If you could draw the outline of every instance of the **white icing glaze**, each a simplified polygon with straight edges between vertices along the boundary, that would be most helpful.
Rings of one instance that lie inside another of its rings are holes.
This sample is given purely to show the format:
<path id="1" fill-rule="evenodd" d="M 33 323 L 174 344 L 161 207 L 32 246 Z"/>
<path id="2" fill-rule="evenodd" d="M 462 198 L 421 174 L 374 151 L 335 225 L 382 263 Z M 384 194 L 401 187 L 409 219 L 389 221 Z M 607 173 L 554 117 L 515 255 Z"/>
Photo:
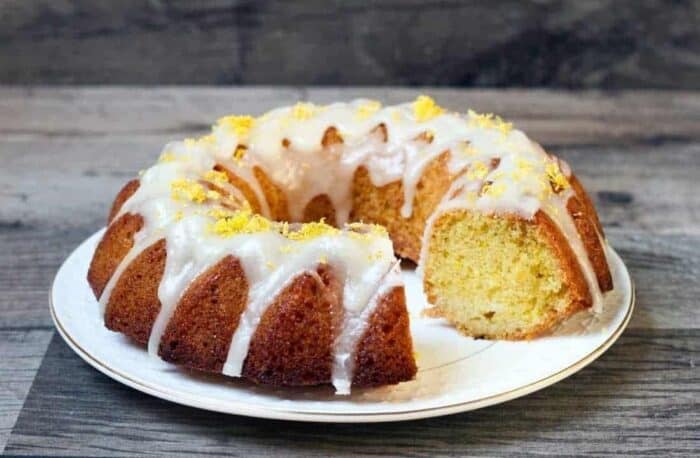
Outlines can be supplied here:
<path id="1" fill-rule="evenodd" d="M 319 259 L 323 259 L 333 267 L 333 271 L 343 286 L 343 296 L 342 301 L 345 313 L 356 314 L 365 309 L 374 290 L 393 262 L 393 248 L 389 239 L 376 237 L 369 241 L 360 241 L 351 237 L 334 235 L 318 237 L 306 242 L 297 243 L 297 251 L 285 253 L 279 249 L 290 241 L 281 236 L 253 234 L 248 242 L 256 247 L 248 253 L 236 251 L 235 255 L 241 259 L 250 285 L 248 304 L 242 315 L 238 326 L 233 336 L 227 359 L 222 372 L 231 376 L 240 376 L 250 343 L 259 322 L 267 307 L 289 282 L 304 272 L 314 272 L 319 264 Z M 280 267 L 271 272 L 259 267 L 265 265 L 257 255 L 261 251 L 265 251 L 265 257 Z M 377 256 L 368 257 L 368 253 L 375 253 Z"/>
<path id="2" fill-rule="evenodd" d="M 370 317 L 381 299 L 394 288 L 403 286 L 401 275 L 400 263 L 396 262 L 384 276 L 378 288 L 374 293 L 367 306 L 362 309 L 350 310 L 346 309 L 341 327 L 340 334 L 336 337 L 334 345 L 334 360 L 332 370 L 332 382 L 336 390 L 336 394 L 349 394 L 352 382 L 352 377 L 354 373 L 354 357 L 356 348 L 367 327 Z"/>
<path id="3" fill-rule="evenodd" d="M 578 258 L 597 308 L 601 298 L 595 274 L 565 203 L 572 194 L 570 188 L 558 193 L 549 192 L 548 172 L 555 160 L 525 135 L 498 120 L 470 113 L 465 115 L 437 111 L 424 117 L 412 103 L 383 108 L 370 101 L 361 99 L 348 103 L 337 103 L 322 107 L 303 105 L 272 110 L 242 130 L 228 122 L 219 122 L 207 138 L 166 144 L 161 161 L 143 173 L 138 190 L 126 202 L 119 212 L 143 215 L 144 224 L 132 248 L 109 281 L 100 300 L 104 308 L 117 281 L 125 268 L 142 250 L 164 237 L 167 253 L 165 272 L 157 293 L 162 305 L 149 340 L 149 352 L 157 354 L 159 342 L 181 296 L 194 279 L 229 254 L 239 258 L 249 284 L 249 300 L 233 337 L 223 373 L 239 377 L 253 335 L 267 307 L 292 279 L 305 272 L 314 273 L 321 261 L 330 263 L 343 285 L 344 326 L 334 345 L 333 382 L 339 392 L 348 392 L 352 376 L 353 351 L 379 298 L 390 288 L 401 284 L 394 262 L 391 241 L 384 236 L 354 237 L 351 230 L 294 242 L 275 229 L 224 237 L 208 229 L 216 219 L 209 211 L 241 206 L 244 194 L 228 182 L 214 183 L 232 197 L 225 199 L 173 199 L 172 183 L 182 179 L 197 184 L 217 163 L 236 174 L 250 186 L 262 206 L 261 214 L 270 216 L 269 206 L 253 171 L 258 166 L 285 193 L 292 221 L 299 221 L 308 202 L 317 195 L 326 194 L 334 205 L 338 225 L 348 221 L 352 205 L 352 180 L 359 166 L 366 168 L 375 187 L 401 181 L 404 195 L 401 216 L 410 218 L 417 185 L 429 163 L 448 151 L 447 169 L 456 179 L 425 227 L 419 270 L 423 263 L 432 226 L 438 214 L 460 209 L 491 213 L 514 213 L 530 220 L 541 208 L 556 222 Z M 333 126 L 342 138 L 342 143 L 322 148 L 323 135 Z M 568 165 L 560 161 L 557 169 L 570 176 Z M 245 147 L 245 154 L 233 157 L 238 148 Z"/>

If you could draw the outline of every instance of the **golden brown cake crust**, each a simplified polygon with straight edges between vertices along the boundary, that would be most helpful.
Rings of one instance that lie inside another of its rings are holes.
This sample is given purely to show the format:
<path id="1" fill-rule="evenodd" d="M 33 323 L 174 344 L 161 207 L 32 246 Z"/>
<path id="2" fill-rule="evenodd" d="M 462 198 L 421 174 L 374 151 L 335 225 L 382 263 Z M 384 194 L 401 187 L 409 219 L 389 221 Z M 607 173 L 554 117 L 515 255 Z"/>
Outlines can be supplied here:
<path id="1" fill-rule="evenodd" d="M 304 273 L 299 276 L 275 298 L 263 315 L 252 339 L 242 372 L 244 377 L 256 383 L 279 386 L 299 386 L 325 384 L 331 380 L 331 374 L 333 358 L 332 348 L 336 333 L 333 316 L 342 313 L 342 306 L 336 300 L 338 296 L 336 292 L 330 292 L 318 275 Z"/>
<path id="2" fill-rule="evenodd" d="M 288 209 L 288 204 L 286 196 L 282 190 L 276 185 L 272 181 L 260 167 L 254 166 L 253 172 L 259 184 L 270 209 L 270 215 L 273 220 L 280 221 L 290 221 L 290 217 Z"/>
<path id="3" fill-rule="evenodd" d="M 359 167 L 355 173 L 352 185 L 352 197 L 353 203 L 350 219 L 354 221 L 360 221 L 382 225 L 387 228 L 397 254 L 415 262 L 419 259 L 421 242 L 426 222 L 448 189 L 452 180 L 447 167 L 449 153 L 445 152 L 432 161 L 427 166 L 417 185 L 412 214 L 409 218 L 402 218 L 401 209 L 404 200 L 402 183 L 397 181 L 380 187 L 373 186 L 369 172 L 365 167 Z"/>
<path id="4" fill-rule="evenodd" d="M 580 182 L 575 174 L 572 174 L 568 179 L 574 192 L 583 206 L 585 214 L 592 220 L 597 230 L 602 238 L 605 237 L 602 224 L 601 224 L 595 207 L 590 197 L 583 186 Z"/>
<path id="5" fill-rule="evenodd" d="M 194 369 L 210 372 L 221 372 L 227 356 L 233 334 L 238 325 L 241 314 L 247 303 L 248 283 L 240 263 L 235 257 L 229 255 L 195 279 L 180 299 L 161 339 L 159 350 L 159 356 L 166 361 Z"/>
<path id="6" fill-rule="evenodd" d="M 140 253 L 124 270 L 111 293 L 105 312 L 105 324 L 108 329 L 123 333 L 139 343 L 144 345 L 148 342 L 152 327 L 161 306 L 158 296 L 158 288 L 165 269 L 166 251 L 166 240 L 161 239 Z"/>
<path id="7" fill-rule="evenodd" d="M 226 174 L 229 182 L 241 192 L 249 203 L 254 213 L 261 213 L 262 207 L 256 193 L 247 181 L 241 178 L 232 171 L 225 167 L 219 164 L 214 167 L 214 171 L 222 172 Z"/>
<path id="8" fill-rule="evenodd" d="M 363 336 L 359 342 L 355 355 L 355 370 L 352 383 L 354 387 L 369 387 L 393 384 L 412 379 L 417 371 L 413 351 L 408 312 L 406 308 L 404 291 L 403 287 L 395 287 L 381 299 L 371 317 Z"/>
<path id="9" fill-rule="evenodd" d="M 328 224 L 333 226 L 337 226 L 336 213 L 333 204 L 328 195 L 324 194 L 314 196 L 305 208 L 303 214 L 302 222 L 311 222 L 323 220 Z"/>
<path id="10" fill-rule="evenodd" d="M 111 223 L 118 213 L 125 202 L 139 189 L 140 183 L 138 179 L 133 179 L 127 183 L 119 192 L 113 202 L 109 215 L 108 219 L 108 223 Z"/>
<path id="11" fill-rule="evenodd" d="M 612 277 L 601 240 L 598 232 L 595 226 L 595 221 L 591 218 L 585 205 L 577 196 L 572 196 L 567 203 L 567 210 L 571 216 L 582 241 L 588 257 L 595 272 L 598 284 L 601 292 L 606 292 L 613 289 Z"/>
<path id="12" fill-rule="evenodd" d="M 122 260 L 134 245 L 134 234 L 138 232 L 143 226 L 143 220 L 142 216 L 127 213 L 123 215 L 109 226 L 99 243 L 93 256 L 87 275 L 88 282 L 97 298 L 99 298 L 108 282 Z"/>

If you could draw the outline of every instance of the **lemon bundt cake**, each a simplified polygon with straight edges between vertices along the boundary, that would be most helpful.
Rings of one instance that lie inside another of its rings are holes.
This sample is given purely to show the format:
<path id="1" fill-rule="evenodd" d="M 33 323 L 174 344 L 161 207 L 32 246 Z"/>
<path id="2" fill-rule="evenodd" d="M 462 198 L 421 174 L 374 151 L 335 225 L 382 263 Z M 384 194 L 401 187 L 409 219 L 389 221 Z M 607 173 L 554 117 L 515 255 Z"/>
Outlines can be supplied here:
<path id="1" fill-rule="evenodd" d="M 103 309 L 106 326 L 148 346 L 149 352 L 175 364 L 278 386 L 333 384 L 340 394 L 352 388 L 391 384 L 411 379 L 416 371 L 402 282 L 394 253 L 417 262 L 430 303 L 429 315 L 445 317 L 467 336 L 517 339 L 535 337 L 578 310 L 600 306 L 603 293 L 613 288 L 605 253 L 605 239 L 591 202 L 568 166 L 496 116 L 449 113 L 423 95 L 414 102 L 388 108 L 367 99 L 321 106 L 304 103 L 274 110 L 260 117 L 228 116 L 219 120 L 208 136 L 167 144 L 157 163 L 121 189 L 111 209 L 108 227 L 96 250 L 87 278 Z"/>

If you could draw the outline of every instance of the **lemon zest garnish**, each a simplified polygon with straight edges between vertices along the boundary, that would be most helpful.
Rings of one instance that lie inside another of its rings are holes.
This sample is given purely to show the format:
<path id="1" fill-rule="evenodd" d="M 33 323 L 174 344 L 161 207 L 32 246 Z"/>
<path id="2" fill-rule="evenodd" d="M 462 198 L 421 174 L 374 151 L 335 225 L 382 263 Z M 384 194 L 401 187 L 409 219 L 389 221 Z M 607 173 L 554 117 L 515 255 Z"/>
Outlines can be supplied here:
<path id="1" fill-rule="evenodd" d="M 204 187 L 200 184 L 194 181 L 185 179 L 178 179 L 171 182 L 171 197 L 175 200 L 187 200 L 198 203 L 204 202 L 207 198 L 207 193 Z"/>
<path id="2" fill-rule="evenodd" d="M 458 152 L 470 157 L 475 156 L 478 154 L 478 150 L 474 147 L 468 142 L 464 142 L 459 144 L 457 148 Z"/>
<path id="3" fill-rule="evenodd" d="M 305 102 L 300 102 L 292 107 L 292 117 L 298 120 L 305 120 L 309 119 L 315 115 L 317 108 L 314 104 Z"/>
<path id="4" fill-rule="evenodd" d="M 363 120 L 368 118 L 380 109 L 382 106 L 380 102 L 374 100 L 370 100 L 359 107 L 357 111 L 356 116 L 358 119 Z"/>
<path id="5" fill-rule="evenodd" d="M 274 270 L 274 269 L 276 266 L 273 262 L 269 261 L 266 262 L 266 267 L 270 270 Z"/>
<path id="6" fill-rule="evenodd" d="M 163 163 L 167 163 L 172 162 L 176 160 L 176 156 L 172 152 L 166 151 L 161 154 L 158 160 L 158 162 Z"/>
<path id="7" fill-rule="evenodd" d="M 359 222 L 354 222 L 352 223 L 346 223 L 345 228 L 351 231 L 350 235 L 357 239 L 363 238 L 380 237 L 388 237 L 388 233 L 385 227 L 380 225 L 375 224 L 371 224 Z M 363 232 L 356 232 L 361 231 Z"/>
<path id="8" fill-rule="evenodd" d="M 216 139 L 214 135 L 210 134 L 201 137 L 196 140 L 197 144 L 202 145 L 213 145 L 216 143 Z"/>
<path id="9" fill-rule="evenodd" d="M 243 146 L 244 145 L 240 145 L 238 146 L 237 146 L 235 152 L 234 150 L 233 158 L 236 163 L 240 165 L 240 163 L 244 158 L 246 155 L 247 151 L 247 147 Z"/>
<path id="10" fill-rule="evenodd" d="M 491 113 L 485 114 L 480 114 L 470 109 L 467 114 L 469 119 L 469 124 L 478 127 L 488 129 L 496 129 L 504 135 L 508 134 L 512 131 L 513 127 L 512 123 L 504 121 L 501 117 Z"/>
<path id="11" fill-rule="evenodd" d="M 488 167 L 484 163 L 480 161 L 475 161 L 471 163 L 467 171 L 467 178 L 470 180 L 480 180 L 485 178 L 489 171 Z"/>
<path id="12" fill-rule="evenodd" d="M 414 116 L 418 122 L 424 122 L 444 113 L 446 111 L 441 107 L 430 97 L 421 94 L 413 103 Z"/>
<path id="13" fill-rule="evenodd" d="M 308 223 L 302 225 L 299 230 L 286 233 L 286 237 L 292 240 L 299 241 L 304 241 L 313 239 L 321 236 L 336 235 L 340 233 L 340 230 L 325 223 L 323 219 L 321 221 Z"/>
<path id="14" fill-rule="evenodd" d="M 216 125 L 222 127 L 230 132 L 234 133 L 239 139 L 246 139 L 255 122 L 255 118 L 248 115 L 229 115 L 218 119 Z"/>
<path id="15" fill-rule="evenodd" d="M 185 138 L 183 142 L 186 147 L 189 148 L 194 147 L 197 143 L 197 141 L 195 139 L 191 138 Z"/>
<path id="16" fill-rule="evenodd" d="M 545 172 L 550 182 L 554 188 L 558 192 L 565 189 L 570 187 L 569 181 L 555 162 L 548 162 L 545 167 Z"/>
<path id="17" fill-rule="evenodd" d="M 285 245 L 280 247 L 279 249 L 282 253 L 286 254 L 296 251 L 293 246 L 294 245 L 288 244 L 290 245 Z"/>
<path id="18" fill-rule="evenodd" d="M 380 250 L 377 251 L 368 255 L 368 260 L 371 261 L 377 261 L 382 259 L 384 255 L 384 252 Z"/>
<path id="19" fill-rule="evenodd" d="M 224 237 L 228 237 L 240 234 L 248 234 L 269 231 L 272 227 L 272 222 L 264 217 L 253 213 L 248 210 L 237 210 L 230 215 L 219 219 L 211 226 L 212 232 Z"/>
<path id="20" fill-rule="evenodd" d="M 487 184 L 482 188 L 482 193 L 490 197 L 496 198 L 502 195 L 506 191 L 506 186 L 502 183 L 490 183 L 492 184 Z"/>
<path id="21" fill-rule="evenodd" d="M 206 214 L 214 218 L 219 219 L 228 217 L 233 216 L 235 212 L 231 210 L 223 208 L 211 208 Z"/>
<path id="22" fill-rule="evenodd" d="M 228 177 L 226 173 L 214 170 L 211 170 L 206 172 L 203 176 L 204 179 L 218 185 L 222 185 L 228 183 Z"/>
<path id="23" fill-rule="evenodd" d="M 181 211 L 177 211 L 174 216 L 175 221 L 181 221 L 184 217 L 184 213 Z"/>
<path id="24" fill-rule="evenodd" d="M 319 263 L 323 264 L 327 264 L 328 262 L 328 257 L 325 255 L 321 255 L 319 258 Z"/>

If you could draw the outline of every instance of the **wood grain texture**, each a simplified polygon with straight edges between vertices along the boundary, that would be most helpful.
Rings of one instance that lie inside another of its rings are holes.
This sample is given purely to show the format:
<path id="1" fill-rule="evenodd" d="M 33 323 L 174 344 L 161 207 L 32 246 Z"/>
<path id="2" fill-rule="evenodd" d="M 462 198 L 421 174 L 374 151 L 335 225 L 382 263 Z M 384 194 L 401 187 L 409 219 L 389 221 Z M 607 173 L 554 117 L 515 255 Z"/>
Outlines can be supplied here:
<path id="1" fill-rule="evenodd" d="M 8 0 L 0 3 L 0 81 L 15 84 L 344 84 L 500 86 L 700 88 L 700 30 L 700 7 L 696 1 L 622 0 L 579 1 L 575 0 L 502 0 L 497 2 L 440 0 L 320 1 L 287 2 L 280 0 L 153 1 L 123 0 L 119 2 L 80 0 L 49 1 L 38 0 Z"/>
<path id="2" fill-rule="evenodd" d="M 213 413 L 175 405 L 143 394 L 114 382 L 85 364 L 56 335 L 52 342 L 6 448 L 6 453 L 111 456 L 188 456 L 194 454 L 246 456 L 363 456 L 388 454 L 394 456 L 435 456 L 536 454 L 565 455 L 629 453 L 639 456 L 693 455 L 700 446 L 700 369 L 696 366 L 700 355 L 700 331 L 665 331 L 640 329 L 629 332 L 591 367 L 545 390 L 506 404 L 448 417 L 391 424 L 345 425 L 325 425 L 259 420 Z M 63 376 L 71 373 L 70 381 Z"/>
<path id="3" fill-rule="evenodd" d="M 309 456 L 399 454 L 408 456 L 478 454 L 606 454 L 693 455 L 700 447 L 697 356 L 700 349 L 700 194 L 696 190 L 700 169 L 700 93 L 675 91 L 567 92 L 540 90 L 485 90 L 361 88 L 34 88 L 0 87 L 0 326 L 0 449 L 17 417 L 37 366 L 42 366 L 8 441 L 6 453 L 82 455 L 208 454 Z M 390 103 L 413 99 L 420 92 L 431 92 L 443 105 L 464 111 L 467 107 L 500 113 L 552 151 L 567 159 L 594 198 L 609 239 L 628 265 L 637 287 L 637 307 L 629 329 L 620 341 L 597 362 L 574 377 L 524 399 L 476 412 L 431 420 L 379 426 L 318 426 L 256 420 L 214 414 L 168 404 L 117 384 L 85 365 L 55 336 L 42 363 L 43 354 L 53 330 L 47 306 L 47 293 L 58 266 L 80 241 L 104 225 L 111 200 L 120 187 L 140 169 L 151 164 L 166 141 L 203 133 L 218 116 L 232 112 L 256 114 L 303 98 L 326 103 L 365 95 Z"/>
<path id="4" fill-rule="evenodd" d="M 2 452 L 22 406 L 30 388 L 53 333 L 53 329 L 27 329 L 5 330 L 0 329 L 0 453 Z"/>

